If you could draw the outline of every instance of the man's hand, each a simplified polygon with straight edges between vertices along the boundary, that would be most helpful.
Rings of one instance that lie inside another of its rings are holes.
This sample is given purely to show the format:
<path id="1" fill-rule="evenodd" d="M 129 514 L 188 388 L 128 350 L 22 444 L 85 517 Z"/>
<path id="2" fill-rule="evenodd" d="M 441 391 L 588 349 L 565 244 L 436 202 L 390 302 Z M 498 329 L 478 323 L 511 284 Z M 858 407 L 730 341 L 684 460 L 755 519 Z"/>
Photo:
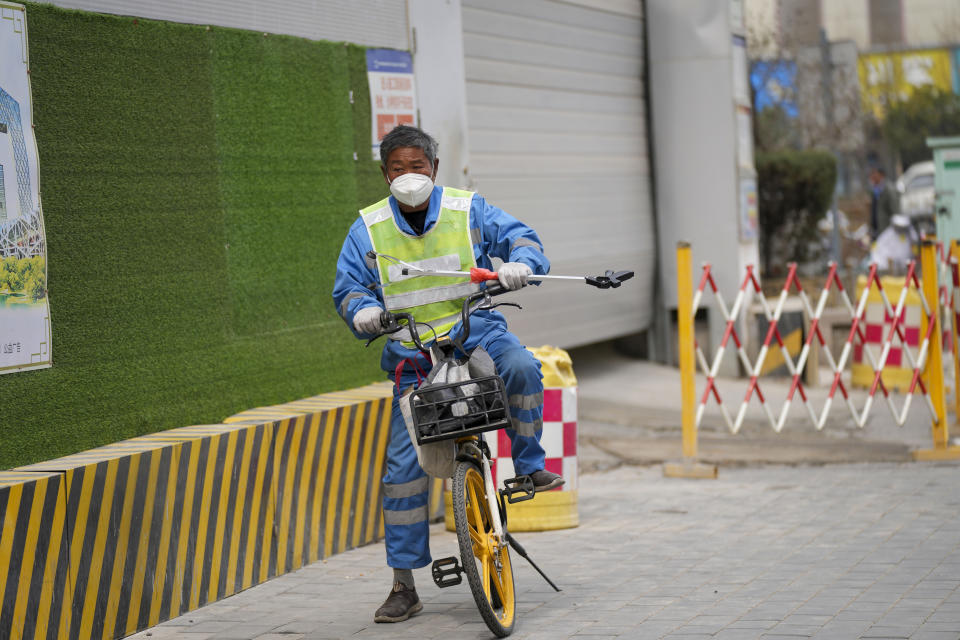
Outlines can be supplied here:
<path id="1" fill-rule="evenodd" d="M 369 306 L 361 309 L 354 314 L 353 321 L 353 325 L 357 332 L 364 334 L 379 334 L 382 328 L 381 323 L 381 316 L 383 309 L 378 306 Z"/>
<path id="2" fill-rule="evenodd" d="M 529 275 L 532 275 L 532 270 L 527 264 L 516 262 L 509 262 L 502 265 L 497 272 L 499 281 L 502 286 L 508 290 L 513 290 L 521 288 L 527 284 Z"/>

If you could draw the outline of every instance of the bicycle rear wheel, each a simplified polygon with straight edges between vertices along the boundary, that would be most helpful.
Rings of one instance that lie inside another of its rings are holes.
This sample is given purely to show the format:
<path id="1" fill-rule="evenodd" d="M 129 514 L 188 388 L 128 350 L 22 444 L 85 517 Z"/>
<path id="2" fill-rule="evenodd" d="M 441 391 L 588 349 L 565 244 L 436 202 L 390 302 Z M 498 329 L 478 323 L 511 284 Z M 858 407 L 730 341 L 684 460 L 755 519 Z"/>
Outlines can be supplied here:
<path id="1" fill-rule="evenodd" d="M 462 461 L 457 463 L 453 479 L 452 496 L 453 513 L 463 567 L 476 603 L 483 619 L 492 632 L 501 638 L 507 636 L 512 632 L 515 620 L 516 608 L 514 582 L 507 542 L 499 540 L 494 532 L 482 474 L 474 463 Z"/>

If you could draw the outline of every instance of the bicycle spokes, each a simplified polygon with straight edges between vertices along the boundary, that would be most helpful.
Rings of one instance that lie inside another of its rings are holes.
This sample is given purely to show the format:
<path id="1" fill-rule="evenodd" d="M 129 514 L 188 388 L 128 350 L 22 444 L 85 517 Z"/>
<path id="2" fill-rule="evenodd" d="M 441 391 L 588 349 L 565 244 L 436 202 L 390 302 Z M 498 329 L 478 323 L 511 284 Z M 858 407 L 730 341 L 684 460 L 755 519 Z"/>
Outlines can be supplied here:
<path id="1" fill-rule="evenodd" d="M 515 616 L 515 597 L 512 568 L 506 539 L 495 531 L 494 517 L 490 512 L 490 502 L 487 498 L 484 477 L 476 467 L 467 463 L 460 463 L 469 468 L 463 470 L 462 484 L 456 483 L 462 491 L 463 521 L 466 537 L 461 539 L 461 555 L 464 565 L 462 569 L 471 579 L 471 588 L 483 616 L 489 627 L 499 636 L 507 635 L 512 627 Z M 465 540 L 469 540 L 469 548 L 462 545 Z"/>
<path id="2" fill-rule="evenodd" d="M 477 472 L 467 476 L 467 513 L 471 539 L 473 543 L 475 556 L 479 557 L 484 554 L 492 533 L 492 524 L 486 512 L 486 504 L 484 497 L 483 479 Z"/>

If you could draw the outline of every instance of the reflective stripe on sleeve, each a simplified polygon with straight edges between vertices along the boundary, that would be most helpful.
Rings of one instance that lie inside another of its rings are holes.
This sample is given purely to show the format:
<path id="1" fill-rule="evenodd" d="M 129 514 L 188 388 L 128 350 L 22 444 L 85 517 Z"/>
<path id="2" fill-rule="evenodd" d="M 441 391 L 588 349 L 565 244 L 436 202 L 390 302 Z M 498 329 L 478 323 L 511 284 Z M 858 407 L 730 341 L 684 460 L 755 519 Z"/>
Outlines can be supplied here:
<path id="1" fill-rule="evenodd" d="M 366 297 L 364 294 L 357 292 L 352 292 L 347 294 L 340 304 L 340 316 L 345 319 L 348 311 L 349 303 L 354 299 Z"/>
<path id="2" fill-rule="evenodd" d="M 516 248 L 527 246 L 533 247 L 542 252 L 542 247 L 537 243 L 529 239 L 521 237 L 516 240 L 510 248 L 510 253 Z"/>

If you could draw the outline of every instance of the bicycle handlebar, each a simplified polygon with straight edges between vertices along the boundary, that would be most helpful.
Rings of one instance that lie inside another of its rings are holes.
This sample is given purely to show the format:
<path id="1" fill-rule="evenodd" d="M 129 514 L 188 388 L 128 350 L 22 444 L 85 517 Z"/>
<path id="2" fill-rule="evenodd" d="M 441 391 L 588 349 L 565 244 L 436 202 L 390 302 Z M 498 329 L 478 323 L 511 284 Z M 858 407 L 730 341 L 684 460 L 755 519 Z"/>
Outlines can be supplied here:
<path id="1" fill-rule="evenodd" d="M 491 304 L 490 298 L 510 291 L 498 283 L 492 283 L 485 288 L 476 292 L 465 298 L 461 310 L 462 340 L 466 340 L 470 333 L 470 314 L 480 309 L 490 309 L 503 304 L 507 304 L 519 307 L 516 303 L 502 303 L 495 305 Z M 407 326 L 412 340 L 418 349 L 423 352 L 429 352 L 429 350 L 423 343 L 416 328 L 417 324 L 412 314 L 404 312 L 398 313 L 383 311 L 380 318 L 382 330 L 381 335 L 394 333 Z M 486 301 L 478 305 L 473 304 L 480 300 Z M 405 320 L 405 324 L 400 323 Z"/>

